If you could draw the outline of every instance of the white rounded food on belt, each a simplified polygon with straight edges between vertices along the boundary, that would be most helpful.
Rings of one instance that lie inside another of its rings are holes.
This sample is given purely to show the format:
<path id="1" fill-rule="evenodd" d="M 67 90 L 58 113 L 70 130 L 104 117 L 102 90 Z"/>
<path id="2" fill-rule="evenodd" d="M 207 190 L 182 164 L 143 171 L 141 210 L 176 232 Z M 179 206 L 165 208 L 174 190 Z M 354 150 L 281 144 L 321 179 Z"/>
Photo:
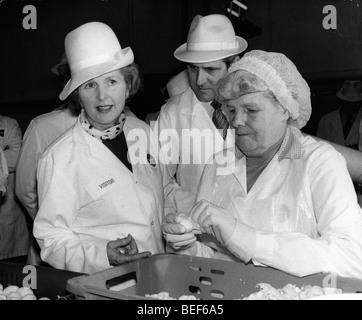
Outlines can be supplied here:
<path id="1" fill-rule="evenodd" d="M 6 287 L 4 287 L 0 283 L 0 300 L 37 300 L 37 298 L 34 294 L 33 290 L 31 288 L 25 287 L 19 287 L 15 285 L 10 285 Z M 50 299 L 46 297 L 43 297 L 38 300 L 50 300 Z"/>
<path id="2" fill-rule="evenodd" d="M 281 289 L 276 289 L 271 285 L 267 283 L 261 283 L 256 286 L 261 290 L 257 292 L 251 294 L 242 300 L 309 300 L 319 296 L 335 294 L 343 294 L 342 290 L 337 288 L 324 288 L 317 286 L 306 285 L 300 288 L 292 284 L 288 284 Z"/>
<path id="3" fill-rule="evenodd" d="M 150 298 L 162 300 L 197 300 L 197 298 L 195 296 L 191 295 L 183 295 L 181 296 L 177 299 L 170 296 L 168 292 L 161 292 L 157 294 L 146 294 L 145 296 L 146 298 Z"/>

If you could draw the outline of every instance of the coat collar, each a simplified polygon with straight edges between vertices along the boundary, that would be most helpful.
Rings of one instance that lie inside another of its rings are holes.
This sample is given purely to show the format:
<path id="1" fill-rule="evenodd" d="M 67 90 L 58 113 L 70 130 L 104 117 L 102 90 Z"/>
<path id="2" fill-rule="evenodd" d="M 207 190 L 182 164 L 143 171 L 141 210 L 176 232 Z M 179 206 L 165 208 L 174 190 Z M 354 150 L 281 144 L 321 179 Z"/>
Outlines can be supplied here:
<path id="1" fill-rule="evenodd" d="M 81 125 L 80 121 L 78 116 L 78 119 L 73 127 L 73 140 L 76 146 L 88 151 L 89 155 L 102 161 L 108 164 L 111 162 L 117 165 L 121 165 L 121 169 L 128 173 L 131 173 L 124 164 L 99 140 L 93 137 L 84 130 Z M 136 127 L 131 117 L 129 118 L 127 117 L 123 128 L 126 138 L 129 131 Z"/>
<path id="2" fill-rule="evenodd" d="M 211 102 L 200 102 L 197 98 L 191 87 L 189 87 L 180 97 L 181 101 L 180 102 L 182 106 L 181 111 L 180 109 L 180 114 L 194 116 L 199 109 L 200 108 L 206 109 L 204 107 L 210 105 Z"/>
<path id="3" fill-rule="evenodd" d="M 279 162 L 280 162 L 285 159 L 297 159 L 301 158 L 302 150 L 302 146 L 300 140 L 302 136 L 300 130 L 294 127 L 288 125 L 285 137 L 281 146 L 277 153 Z"/>

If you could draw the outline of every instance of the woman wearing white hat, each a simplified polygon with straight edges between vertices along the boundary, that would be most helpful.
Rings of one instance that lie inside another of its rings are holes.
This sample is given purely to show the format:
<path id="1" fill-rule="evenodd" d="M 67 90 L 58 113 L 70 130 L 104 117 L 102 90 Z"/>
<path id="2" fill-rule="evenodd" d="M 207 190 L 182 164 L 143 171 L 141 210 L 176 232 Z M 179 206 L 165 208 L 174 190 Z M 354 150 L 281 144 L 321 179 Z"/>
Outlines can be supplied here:
<path id="1" fill-rule="evenodd" d="M 39 210 L 34 222 L 34 235 L 41 248 L 41 256 L 44 261 L 57 268 L 89 273 L 99 271 L 121 263 L 164 252 L 164 247 L 160 225 L 164 209 L 164 186 L 167 195 L 172 195 L 172 182 L 163 173 L 163 168 L 156 162 L 157 156 L 152 148 L 152 138 L 149 134 L 149 127 L 143 122 L 135 118 L 124 115 L 125 102 L 139 89 L 139 77 L 131 48 L 122 49 L 115 34 L 107 25 L 97 22 L 91 22 L 83 25 L 69 33 L 65 40 L 65 48 L 71 72 L 71 78 L 59 96 L 63 100 L 73 92 L 77 91 L 82 110 L 76 124 L 59 137 L 45 153 L 40 160 L 38 168 Z M 148 139 L 137 141 L 132 140 L 131 133 L 139 129 Z M 136 155 L 126 152 L 137 146 L 137 155 L 143 159 L 147 158 L 148 162 L 137 161 Z"/>
<path id="2" fill-rule="evenodd" d="M 196 236 L 189 230 L 177 239 L 171 230 L 177 230 L 179 216 L 167 217 L 169 223 L 163 226 L 170 246 L 186 254 L 248 262 L 270 266 L 298 276 L 304 276 L 322 272 L 330 272 L 347 277 L 362 278 L 362 211 L 358 204 L 344 158 L 336 150 L 326 143 L 317 141 L 310 136 L 304 137 L 300 130 L 308 122 L 312 110 L 309 87 L 293 63 L 284 54 L 255 50 L 248 53 L 230 68 L 229 74 L 218 85 L 218 100 L 228 107 L 231 127 L 235 130 L 235 143 L 238 151 L 220 174 L 217 158 L 223 156 L 221 152 L 205 167 L 197 194 L 197 201 L 190 216 L 199 226 L 197 233 L 202 233 L 196 242 Z"/>

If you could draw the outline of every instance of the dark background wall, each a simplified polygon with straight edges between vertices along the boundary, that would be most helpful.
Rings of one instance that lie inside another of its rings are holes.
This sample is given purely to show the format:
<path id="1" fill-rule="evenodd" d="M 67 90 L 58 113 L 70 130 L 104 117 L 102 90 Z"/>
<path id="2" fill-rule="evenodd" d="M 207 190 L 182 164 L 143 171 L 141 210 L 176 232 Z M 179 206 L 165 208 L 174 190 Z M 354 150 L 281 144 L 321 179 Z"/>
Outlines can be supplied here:
<path id="1" fill-rule="evenodd" d="M 64 50 L 64 39 L 67 33 L 85 22 L 100 21 L 108 24 L 115 31 L 123 47 L 131 46 L 141 70 L 144 86 L 131 103 L 132 110 L 142 119 L 150 112 L 158 111 L 164 100 L 161 90 L 165 85 L 168 78 L 185 67 L 173 57 L 174 50 L 185 41 L 190 23 L 196 14 L 226 13 L 225 9 L 231 1 L 223 0 L 41 0 L 36 1 L 18 0 L 0 0 L 0 113 L 12 116 L 18 120 L 24 132 L 30 120 L 38 114 L 50 111 L 61 104 L 58 96 L 60 88 L 55 75 L 50 72 L 50 68 L 58 62 Z M 283 52 L 295 63 L 312 88 L 313 113 L 312 118 L 304 131 L 314 134 L 321 115 L 337 107 L 335 93 L 346 78 L 362 78 L 362 8 L 358 0 L 243 0 L 241 2 L 248 6 L 241 23 L 236 18 L 232 18 L 237 34 L 246 37 L 249 43 L 249 50 L 256 49 Z M 337 30 L 324 30 L 322 23 L 324 18 L 323 9 L 327 5 L 334 5 L 337 10 Z M 37 8 L 37 30 L 24 30 L 22 21 L 26 16 L 22 9 L 29 4 Z M 262 33 L 258 35 L 252 25 L 262 29 Z"/>

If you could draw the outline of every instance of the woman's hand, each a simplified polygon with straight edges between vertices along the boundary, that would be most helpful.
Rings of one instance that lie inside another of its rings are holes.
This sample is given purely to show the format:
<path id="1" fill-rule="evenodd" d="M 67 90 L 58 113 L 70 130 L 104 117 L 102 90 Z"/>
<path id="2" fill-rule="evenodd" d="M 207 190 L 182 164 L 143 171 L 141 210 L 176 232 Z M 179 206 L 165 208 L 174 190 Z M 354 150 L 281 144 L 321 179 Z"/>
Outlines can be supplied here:
<path id="1" fill-rule="evenodd" d="M 138 247 L 134 239 L 130 234 L 126 238 L 118 239 L 107 243 L 107 254 L 109 262 L 111 266 L 115 266 L 120 265 L 127 262 L 134 261 L 138 260 L 142 258 L 149 257 L 151 254 L 151 252 L 147 252 L 139 253 L 138 251 Z"/>
<path id="2" fill-rule="evenodd" d="M 191 218 L 199 223 L 202 232 L 213 235 L 217 240 L 223 244 L 225 244 L 232 236 L 236 226 L 236 219 L 225 209 L 221 207 L 211 203 L 205 200 L 201 200 L 194 206 L 191 212 Z"/>
<path id="3" fill-rule="evenodd" d="M 177 251 L 184 250 L 193 245 L 197 240 L 194 232 L 192 232 L 192 229 L 182 223 L 185 219 L 185 215 L 179 214 L 173 213 L 175 214 L 170 214 L 165 217 L 165 221 L 162 227 L 165 241 L 166 240 L 168 247 L 172 249 L 173 251 Z"/>

